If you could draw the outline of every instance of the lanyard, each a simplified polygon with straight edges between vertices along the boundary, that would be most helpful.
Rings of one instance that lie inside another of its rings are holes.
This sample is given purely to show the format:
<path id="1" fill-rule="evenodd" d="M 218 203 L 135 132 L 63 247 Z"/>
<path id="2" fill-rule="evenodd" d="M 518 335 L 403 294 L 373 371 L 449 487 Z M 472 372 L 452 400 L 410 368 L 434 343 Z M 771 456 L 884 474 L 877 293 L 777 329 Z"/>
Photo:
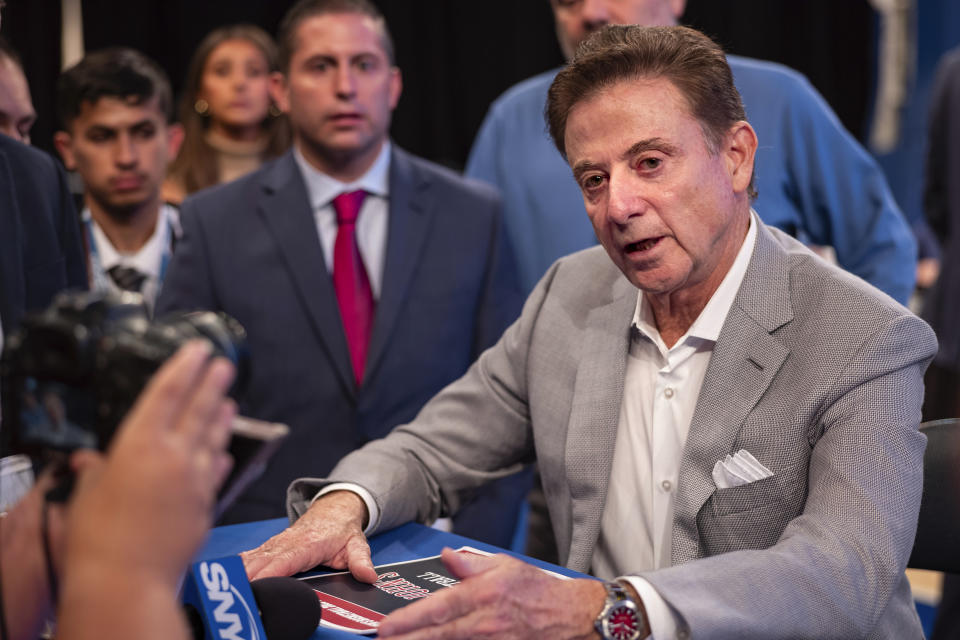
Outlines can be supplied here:
<path id="1" fill-rule="evenodd" d="M 85 230 L 84 238 L 87 246 L 88 266 L 88 273 L 91 287 L 94 291 L 111 289 L 112 282 L 102 264 L 93 229 L 93 221 L 88 211 L 83 219 Z M 162 242 L 163 250 L 160 266 L 158 273 L 158 282 L 162 283 L 171 257 L 175 235 L 169 215 L 165 216 L 167 224 L 161 226 L 165 235 Z M 159 214 L 164 215 L 163 208 Z"/>

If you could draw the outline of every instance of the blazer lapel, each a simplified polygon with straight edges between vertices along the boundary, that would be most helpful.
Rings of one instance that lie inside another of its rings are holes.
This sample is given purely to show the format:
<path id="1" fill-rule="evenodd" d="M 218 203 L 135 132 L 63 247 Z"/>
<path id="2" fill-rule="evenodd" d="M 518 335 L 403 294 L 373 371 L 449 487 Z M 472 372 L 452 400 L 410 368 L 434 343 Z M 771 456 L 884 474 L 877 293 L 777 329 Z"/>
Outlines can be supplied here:
<path id="1" fill-rule="evenodd" d="M 593 309 L 589 314 L 582 346 L 583 357 L 578 368 L 573 396 L 565 453 L 565 463 L 572 500 L 570 549 L 564 565 L 583 572 L 589 569 L 599 530 L 609 482 L 623 393 L 631 324 L 639 292 L 625 277 L 618 277 L 612 287 L 612 301 L 607 305 Z"/>
<path id="2" fill-rule="evenodd" d="M 429 183 L 416 168 L 406 153 L 394 146 L 391 159 L 389 206 L 388 237 L 381 294 L 377 304 L 365 370 L 365 378 L 369 379 L 373 375 L 384 353 L 423 251 L 431 220 L 437 205 L 429 190 Z"/>
<path id="3" fill-rule="evenodd" d="M 24 282 L 19 207 L 14 196 L 16 187 L 13 182 L 8 163 L 9 159 L 4 152 L 0 150 L 0 322 L 8 335 L 19 323 L 24 312 L 25 298 Z"/>
<path id="4" fill-rule="evenodd" d="M 762 396 L 789 354 L 789 350 L 771 333 L 793 318 L 789 287 L 789 267 L 786 254 L 776 243 L 772 236 L 761 223 L 750 264 L 718 339 L 707 370 L 691 423 L 679 472 L 680 482 L 675 506 L 672 557 L 674 565 L 700 557 L 696 519 L 697 513 L 716 488 L 712 478 L 712 471 L 716 462 L 731 453 L 738 433 L 747 416 Z"/>
<path id="5" fill-rule="evenodd" d="M 273 235 L 313 325 L 319 340 L 326 350 L 348 393 L 355 394 L 356 390 L 348 348 L 330 275 L 327 271 L 315 221 L 304 182 L 291 152 L 277 161 L 272 170 L 264 176 L 257 206 L 257 211 Z"/>

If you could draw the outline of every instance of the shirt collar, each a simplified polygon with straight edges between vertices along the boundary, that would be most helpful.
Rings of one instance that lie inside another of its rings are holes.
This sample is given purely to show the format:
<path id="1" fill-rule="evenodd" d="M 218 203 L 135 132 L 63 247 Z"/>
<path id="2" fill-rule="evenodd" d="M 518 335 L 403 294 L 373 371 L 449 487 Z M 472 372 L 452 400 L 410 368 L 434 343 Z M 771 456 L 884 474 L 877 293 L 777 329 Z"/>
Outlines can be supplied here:
<path id="1" fill-rule="evenodd" d="M 154 230 L 149 239 L 136 254 L 123 254 L 117 251 L 101 228 L 92 218 L 89 208 L 85 208 L 82 213 L 83 220 L 91 226 L 93 238 L 100 265 L 104 271 L 119 265 L 135 268 L 149 277 L 159 278 L 164 252 L 169 250 L 169 234 L 173 233 L 171 213 L 171 206 L 164 204 L 160 208 Z"/>
<path id="2" fill-rule="evenodd" d="M 688 336 L 716 342 L 734 300 L 743 280 L 753 252 L 757 234 L 757 226 L 756 213 L 751 209 L 747 234 L 734 262 L 718 287 L 702 311 L 683 337 L 675 345 L 683 344 Z M 650 304 L 642 290 L 638 294 L 633 323 L 637 329 L 657 344 L 659 334 Z"/>
<path id="3" fill-rule="evenodd" d="M 388 139 L 383 145 L 376 159 L 366 173 L 356 180 L 349 183 L 344 183 L 321 172 L 312 166 L 304 157 L 298 147 L 294 145 L 293 155 L 305 182 L 311 207 L 314 211 L 328 204 L 338 195 L 358 190 L 363 190 L 370 194 L 386 198 L 389 194 L 389 171 L 392 145 Z"/>

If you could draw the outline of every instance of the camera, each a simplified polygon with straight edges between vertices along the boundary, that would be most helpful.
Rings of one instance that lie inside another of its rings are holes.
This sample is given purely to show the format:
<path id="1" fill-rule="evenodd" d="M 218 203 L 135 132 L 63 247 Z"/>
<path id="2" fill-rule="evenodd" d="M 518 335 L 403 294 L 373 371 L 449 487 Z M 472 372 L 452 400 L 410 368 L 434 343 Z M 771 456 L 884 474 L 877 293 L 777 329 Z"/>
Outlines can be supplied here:
<path id="1" fill-rule="evenodd" d="M 151 321 L 140 295 L 131 293 L 95 292 L 69 292 L 59 294 L 45 311 L 25 317 L 20 328 L 6 338 L 0 366 L 3 428 L 0 432 L 0 450 L 4 455 L 24 453 L 40 463 L 80 447 L 106 450 L 115 431 L 153 373 L 188 340 L 199 338 L 209 341 L 215 354 L 229 359 L 238 369 L 231 395 L 241 395 L 249 370 L 245 331 L 237 321 L 222 313 L 202 312 L 173 315 Z"/>

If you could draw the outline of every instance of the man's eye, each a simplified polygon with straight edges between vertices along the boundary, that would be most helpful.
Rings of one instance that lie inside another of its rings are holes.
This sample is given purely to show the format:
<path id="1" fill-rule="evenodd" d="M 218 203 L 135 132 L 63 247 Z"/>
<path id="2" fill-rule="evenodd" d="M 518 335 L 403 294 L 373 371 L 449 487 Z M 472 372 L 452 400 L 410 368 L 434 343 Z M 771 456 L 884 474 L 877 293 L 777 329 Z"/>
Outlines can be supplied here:
<path id="1" fill-rule="evenodd" d="M 642 159 L 639 163 L 639 168 L 643 170 L 653 170 L 657 168 L 662 165 L 662 158 L 651 157 Z"/>
<path id="2" fill-rule="evenodd" d="M 597 175 L 592 175 L 586 177 L 583 181 L 583 188 L 589 190 L 595 189 L 603 185 L 604 180 L 603 176 Z"/>

